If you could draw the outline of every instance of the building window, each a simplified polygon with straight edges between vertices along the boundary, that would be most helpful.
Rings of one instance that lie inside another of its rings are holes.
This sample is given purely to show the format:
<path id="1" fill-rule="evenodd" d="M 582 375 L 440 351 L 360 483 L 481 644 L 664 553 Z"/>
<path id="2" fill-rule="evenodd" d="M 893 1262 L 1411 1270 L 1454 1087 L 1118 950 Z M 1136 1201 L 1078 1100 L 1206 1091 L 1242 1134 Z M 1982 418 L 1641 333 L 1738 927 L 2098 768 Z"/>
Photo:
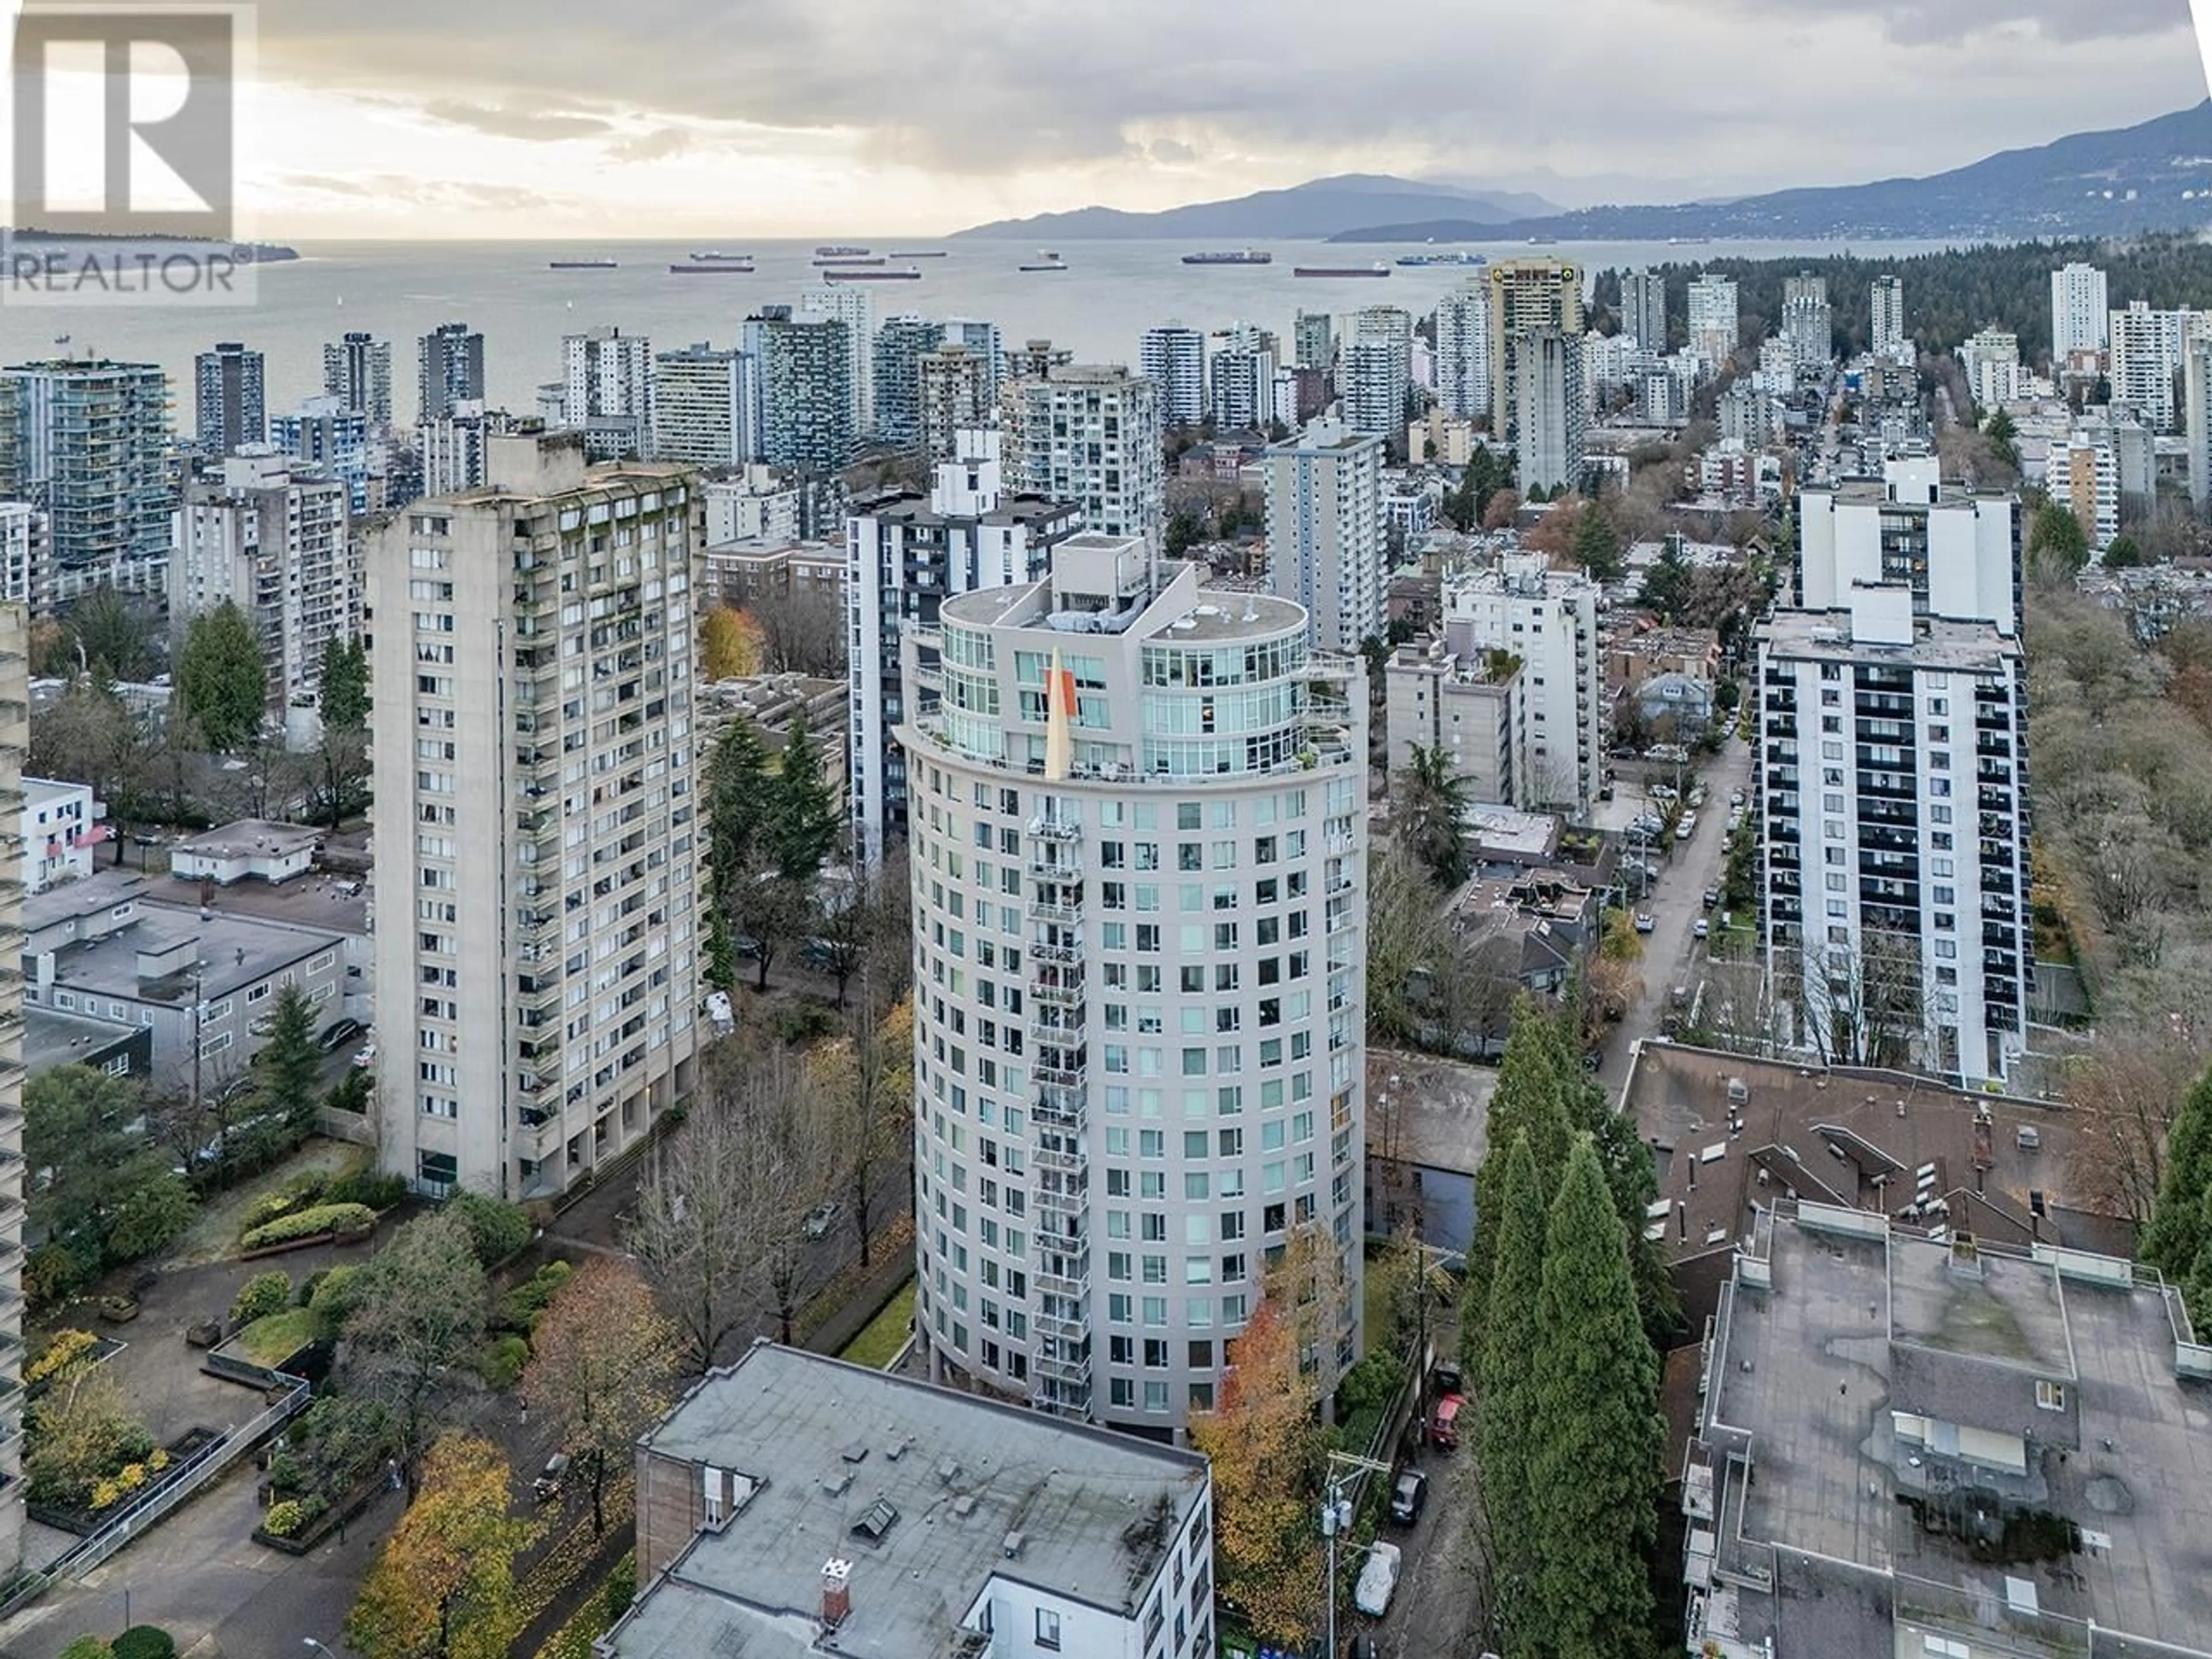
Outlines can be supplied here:
<path id="1" fill-rule="evenodd" d="M 1037 1647 L 1057 1651 L 1060 1647 L 1060 1619 L 1058 1612 L 1040 1607 L 1036 1613 L 1036 1640 Z"/>
<path id="2" fill-rule="evenodd" d="M 2036 1403 L 2039 1408 L 2055 1412 L 2065 1410 L 2065 1390 L 2062 1383 L 2047 1381 L 2038 1381 L 2036 1387 Z"/>

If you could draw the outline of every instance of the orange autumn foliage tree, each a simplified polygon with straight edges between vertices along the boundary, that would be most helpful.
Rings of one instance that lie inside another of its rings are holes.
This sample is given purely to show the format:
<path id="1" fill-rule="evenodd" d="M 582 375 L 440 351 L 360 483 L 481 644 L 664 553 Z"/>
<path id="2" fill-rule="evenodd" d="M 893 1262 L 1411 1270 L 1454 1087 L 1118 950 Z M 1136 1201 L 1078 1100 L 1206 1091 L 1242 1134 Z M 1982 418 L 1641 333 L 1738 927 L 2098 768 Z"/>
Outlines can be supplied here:
<path id="1" fill-rule="evenodd" d="M 1312 1376 L 1300 1370 L 1296 1333 L 1272 1300 L 1262 1300 L 1242 1335 L 1230 1343 L 1215 1410 L 1190 1415 L 1191 1443 L 1212 1459 L 1214 1486 L 1216 1568 L 1222 1593 L 1243 1610 L 1257 1636 L 1273 1644 L 1297 1648 L 1311 1635 L 1319 1604 L 1325 1565 L 1313 1477 L 1320 1450 Z"/>
<path id="2" fill-rule="evenodd" d="M 722 604 L 706 611 L 699 626 L 703 673 L 708 680 L 751 677 L 760 672 L 763 635 L 758 623 L 744 611 Z"/>
<path id="3" fill-rule="evenodd" d="M 591 1498 L 594 1535 L 605 1531 L 605 1496 L 608 1483 L 628 1468 L 636 1437 L 665 1409 L 674 1391 L 680 1343 L 674 1324 L 656 1307 L 652 1292 L 629 1262 L 590 1261 L 557 1292 L 532 1334 L 533 1356 L 521 1379 L 524 1397 L 546 1412 Z"/>
<path id="4" fill-rule="evenodd" d="M 537 1526 L 509 1515 L 509 1468 L 501 1450 L 483 1440 L 452 1431 L 437 1440 L 425 1459 L 420 1492 L 405 1511 L 373 1569 L 347 1622 L 346 1641 L 369 1659 L 504 1659 L 520 1628 L 514 1573 L 514 1559 L 537 1536 Z"/>

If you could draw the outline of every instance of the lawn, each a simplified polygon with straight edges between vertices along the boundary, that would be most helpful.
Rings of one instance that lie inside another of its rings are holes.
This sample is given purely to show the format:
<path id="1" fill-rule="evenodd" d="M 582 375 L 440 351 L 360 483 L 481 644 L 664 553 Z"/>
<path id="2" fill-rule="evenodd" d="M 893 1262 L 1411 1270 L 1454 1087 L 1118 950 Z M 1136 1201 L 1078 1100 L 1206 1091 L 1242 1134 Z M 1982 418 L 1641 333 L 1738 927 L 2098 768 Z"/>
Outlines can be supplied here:
<path id="1" fill-rule="evenodd" d="M 240 1331 L 236 1339 L 246 1358 L 254 1364 L 274 1367 L 321 1336 L 320 1319 L 311 1309 L 295 1308 L 253 1321 Z"/>
<path id="2" fill-rule="evenodd" d="M 214 1195 L 204 1202 L 190 1229 L 173 1245 L 164 1265 L 172 1267 L 203 1266 L 236 1256 L 241 1218 L 248 1204 L 256 1197 L 311 1172 L 334 1176 L 360 1169 L 368 1162 L 368 1149 L 337 1140 L 312 1135 L 298 1151 L 263 1175 Z"/>
<path id="3" fill-rule="evenodd" d="M 909 1337 L 915 1298 L 915 1281 L 909 1279 L 867 1326 L 864 1328 L 838 1356 L 844 1360 L 873 1369 L 887 1369 L 897 1358 Z"/>

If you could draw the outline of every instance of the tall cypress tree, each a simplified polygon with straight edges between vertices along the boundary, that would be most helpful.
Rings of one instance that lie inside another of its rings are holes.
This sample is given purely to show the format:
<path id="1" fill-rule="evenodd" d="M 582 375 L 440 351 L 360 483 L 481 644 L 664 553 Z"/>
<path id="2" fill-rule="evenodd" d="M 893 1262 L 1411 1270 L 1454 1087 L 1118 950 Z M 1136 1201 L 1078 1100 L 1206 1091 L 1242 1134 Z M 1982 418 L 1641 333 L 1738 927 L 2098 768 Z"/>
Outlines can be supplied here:
<path id="1" fill-rule="evenodd" d="M 1535 1519 L 1530 1485 L 1534 1400 L 1539 1383 L 1534 1364 L 1540 1337 L 1539 1316 L 1547 1225 L 1540 1186 L 1527 1132 L 1516 1133 L 1505 1168 L 1496 1262 L 1491 1285 L 1479 1377 L 1479 1441 L 1482 1496 L 1495 1571 L 1493 1610 L 1503 1629 L 1512 1630 L 1516 1613 L 1525 1607 L 1534 1575 L 1532 1553 Z"/>
<path id="2" fill-rule="evenodd" d="M 1466 1309 L 1471 1316 L 1463 1327 L 1462 1345 L 1486 1316 L 1508 1158 L 1516 1134 L 1527 1133 L 1544 1203 L 1548 1205 L 1570 1150 L 1572 1131 L 1561 1091 L 1553 1041 L 1545 1016 L 1525 1002 L 1516 1008 L 1488 1113 L 1488 1147 L 1476 1176 L 1474 1232 L 1469 1253 Z M 1479 1347 L 1468 1352 L 1469 1369 L 1479 1369 Z"/>
<path id="3" fill-rule="evenodd" d="M 2185 1308 L 2198 1341 L 2212 1343 L 2212 1187 L 2207 1188 L 2199 1208 L 2200 1225 L 2204 1241 L 2199 1249 L 2191 1274 L 2183 1289 Z"/>
<path id="4" fill-rule="evenodd" d="M 1594 1146 L 1586 1136 L 1577 1141 L 1548 1216 L 1529 1413 L 1529 1547 L 1534 1565 L 1522 1634 L 1530 1659 L 1643 1659 L 1650 1652 L 1652 1610 L 1647 1559 L 1656 1542 L 1662 1440 L 1656 1356 L 1642 1332 L 1624 1236 Z"/>
<path id="5" fill-rule="evenodd" d="M 2186 1095 L 2170 1127 L 2158 1199 L 2141 1237 L 2138 1253 L 2176 1282 L 2192 1273 L 2201 1252 L 2212 1238 L 2212 1224 L 2207 1224 L 2205 1200 L 2212 1188 L 2212 1072 L 2208 1072 Z M 2212 1310 L 2197 1316 L 2200 1321 L 2212 1317 Z"/>

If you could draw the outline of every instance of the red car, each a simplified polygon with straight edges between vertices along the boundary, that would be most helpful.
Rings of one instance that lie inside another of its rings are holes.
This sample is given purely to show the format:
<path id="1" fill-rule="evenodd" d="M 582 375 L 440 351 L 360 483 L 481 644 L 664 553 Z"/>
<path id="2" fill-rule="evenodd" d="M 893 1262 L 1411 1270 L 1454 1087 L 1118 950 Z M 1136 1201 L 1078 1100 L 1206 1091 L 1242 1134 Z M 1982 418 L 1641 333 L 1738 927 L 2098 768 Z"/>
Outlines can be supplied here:
<path id="1" fill-rule="evenodd" d="M 1431 1425 L 1429 1438 L 1433 1445 L 1447 1449 L 1456 1448 L 1459 1443 L 1458 1417 L 1465 1403 L 1463 1396 L 1455 1394 L 1446 1395 L 1437 1406 Z"/>

